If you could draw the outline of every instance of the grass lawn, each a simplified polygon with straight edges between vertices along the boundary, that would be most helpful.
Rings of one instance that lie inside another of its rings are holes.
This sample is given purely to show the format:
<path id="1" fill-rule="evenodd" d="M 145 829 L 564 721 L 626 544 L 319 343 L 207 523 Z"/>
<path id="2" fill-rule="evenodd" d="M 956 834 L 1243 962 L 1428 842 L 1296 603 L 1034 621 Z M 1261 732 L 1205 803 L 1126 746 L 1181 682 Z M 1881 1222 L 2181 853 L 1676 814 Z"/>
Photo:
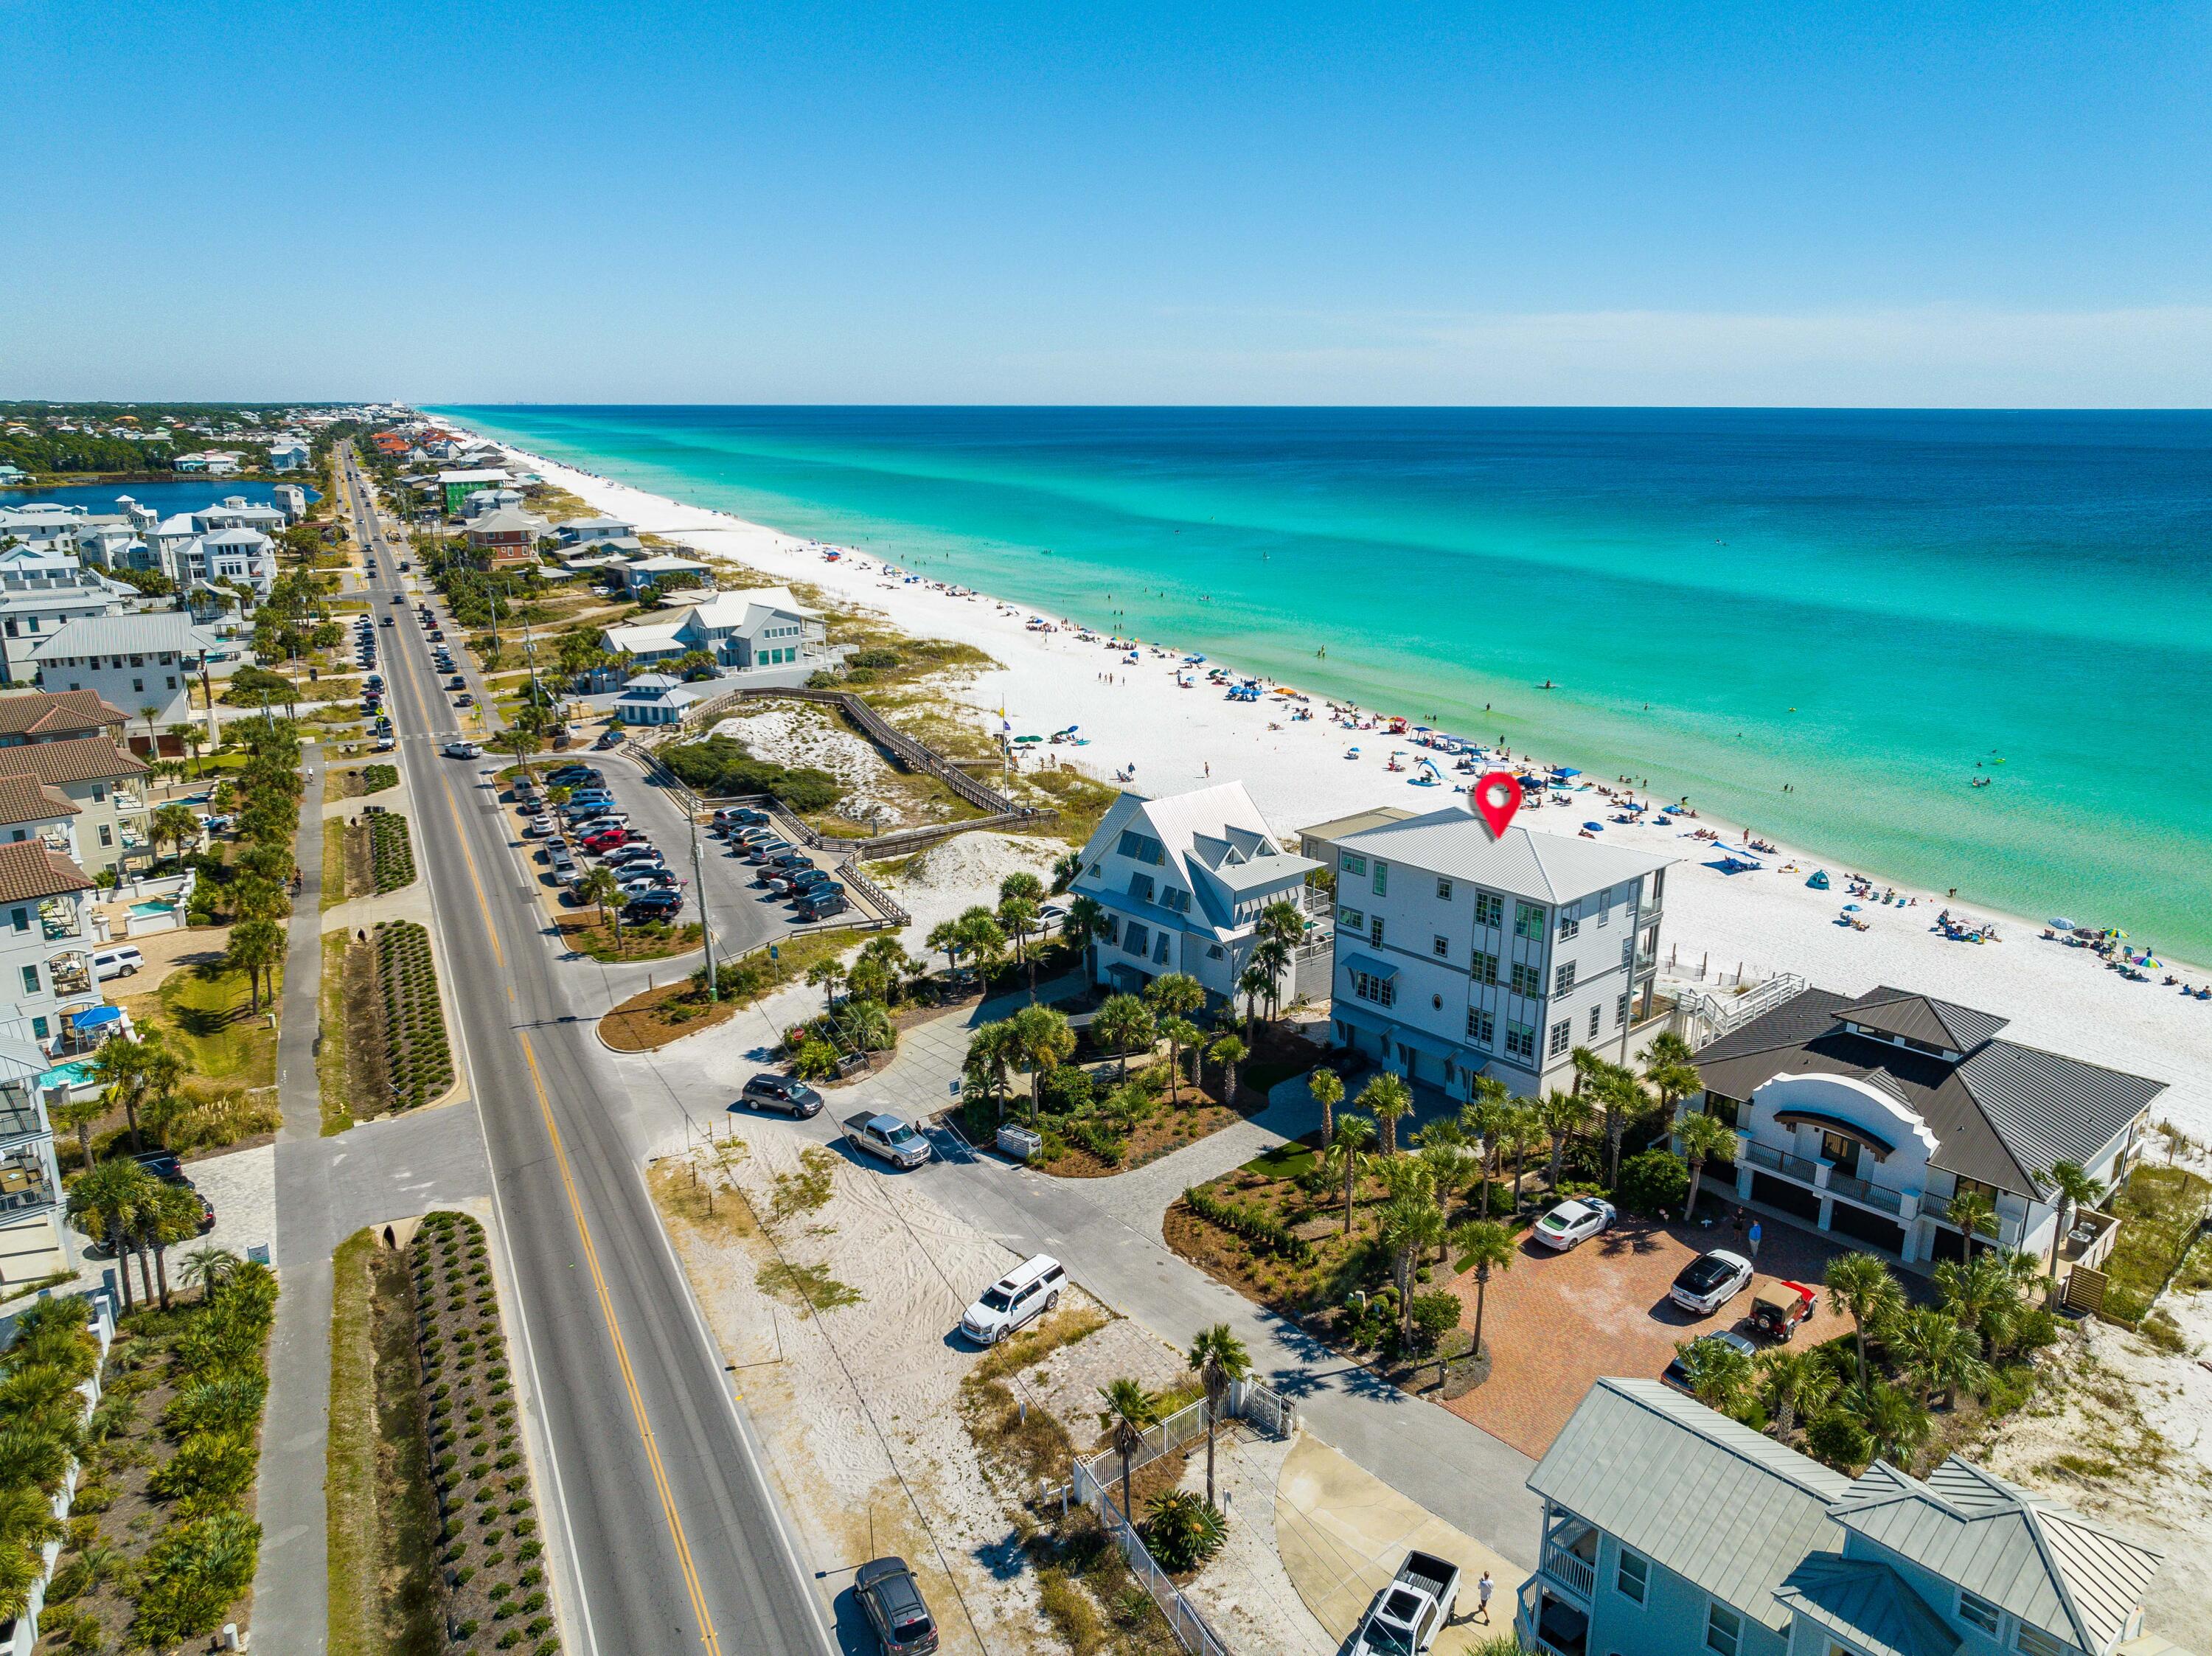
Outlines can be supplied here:
<path id="1" fill-rule="evenodd" d="M 412 1289 L 404 1255 L 382 1247 L 374 1231 L 363 1228 L 342 1243 L 334 1255 L 330 1424 L 326 1456 L 328 1647 L 332 1656 L 434 1656 L 443 1644 L 434 1581 L 437 1516 L 428 1485 L 427 1442 L 415 1354 Z"/>
<path id="2" fill-rule="evenodd" d="M 2130 1325 L 2140 1320 L 2198 1235 L 2198 1225 L 2212 1199 L 2212 1182 L 2181 1167 L 2143 1164 L 2132 1172 L 2123 1192 L 2113 1198 L 2111 1209 L 2124 1220 L 2104 1269 L 2109 1283 L 2105 1314 Z"/>
<path id="3" fill-rule="evenodd" d="M 323 956 L 319 1001 L 320 1040 L 317 1055 L 322 1136 L 332 1136 L 356 1125 L 349 1059 L 350 1040 L 344 978 L 348 933 L 343 931 L 325 934 L 321 940 Z"/>
<path id="4" fill-rule="evenodd" d="M 344 822 L 341 817 L 330 817 L 324 822 L 319 908 L 324 912 L 346 900 L 344 865 Z"/>
<path id="5" fill-rule="evenodd" d="M 1294 1140 L 1275 1147 L 1244 1164 L 1243 1170 L 1256 1174 L 1268 1180 L 1295 1180 L 1310 1172 L 1316 1160 L 1315 1149 Z"/>
<path id="6" fill-rule="evenodd" d="M 696 921 L 674 927 L 663 924 L 622 925 L 618 946 L 612 921 L 603 922 L 592 913 L 585 915 L 562 917 L 556 922 L 565 944 L 570 949 L 604 962 L 648 961 L 672 957 L 699 949 L 703 933 Z"/>
<path id="7" fill-rule="evenodd" d="M 281 967 L 270 975 L 276 980 L 270 994 L 264 997 L 260 1015 L 252 1013 L 249 984 L 245 973 L 225 971 L 209 977 L 198 969 L 173 973 L 157 992 L 159 1019 L 187 1060 L 190 1071 L 185 1089 L 202 1095 L 271 1086 L 275 1081 L 276 1036 L 269 1019 L 281 990 Z"/>

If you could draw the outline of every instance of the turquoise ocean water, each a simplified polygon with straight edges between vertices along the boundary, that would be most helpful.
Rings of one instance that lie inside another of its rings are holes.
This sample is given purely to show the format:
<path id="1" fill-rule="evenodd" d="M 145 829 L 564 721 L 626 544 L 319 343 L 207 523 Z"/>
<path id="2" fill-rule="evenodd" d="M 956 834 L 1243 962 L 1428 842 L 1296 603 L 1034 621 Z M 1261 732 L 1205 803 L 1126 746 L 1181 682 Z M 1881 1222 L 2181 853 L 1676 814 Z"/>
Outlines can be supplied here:
<path id="1" fill-rule="evenodd" d="M 476 428 L 629 484 L 803 535 L 854 544 L 1031 606 L 1190 647 L 1304 687 L 1510 743 L 1604 775 L 1649 777 L 1654 790 L 1818 848 L 1828 860 L 2027 914 L 2110 922 L 2197 962 L 2212 955 L 2212 414 L 1729 410 L 952 409 L 459 407 L 441 410 Z"/>

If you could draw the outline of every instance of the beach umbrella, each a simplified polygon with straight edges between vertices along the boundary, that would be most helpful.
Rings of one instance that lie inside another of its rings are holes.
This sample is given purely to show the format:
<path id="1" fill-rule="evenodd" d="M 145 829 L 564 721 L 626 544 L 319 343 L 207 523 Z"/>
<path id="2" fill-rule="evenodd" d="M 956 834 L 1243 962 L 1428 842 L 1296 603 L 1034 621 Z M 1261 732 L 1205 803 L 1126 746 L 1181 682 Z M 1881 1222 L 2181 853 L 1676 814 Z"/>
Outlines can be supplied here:
<path id="1" fill-rule="evenodd" d="M 2053 917 L 2049 923 L 2054 930 L 2070 931 L 2075 929 L 2075 923 L 2065 917 Z"/>
<path id="2" fill-rule="evenodd" d="M 1850 913 L 1861 911 L 1862 905 L 1855 902 L 1844 905 L 1844 912 Z"/>
<path id="3" fill-rule="evenodd" d="M 1589 821 L 1582 825 L 1584 828 L 1594 832 L 1602 832 L 1604 825 L 1601 822 Z"/>

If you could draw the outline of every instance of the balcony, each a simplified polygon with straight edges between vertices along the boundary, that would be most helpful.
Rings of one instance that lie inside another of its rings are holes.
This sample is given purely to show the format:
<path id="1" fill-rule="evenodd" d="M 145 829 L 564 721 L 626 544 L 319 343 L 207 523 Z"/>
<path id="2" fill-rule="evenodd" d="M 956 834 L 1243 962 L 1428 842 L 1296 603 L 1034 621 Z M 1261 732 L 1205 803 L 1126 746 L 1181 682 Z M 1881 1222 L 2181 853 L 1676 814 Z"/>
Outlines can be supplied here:
<path id="1" fill-rule="evenodd" d="M 26 1151 L 0 1160 L 0 1217 L 15 1218 L 54 1205 L 58 1191 L 47 1174 L 42 1158 Z"/>
<path id="2" fill-rule="evenodd" d="M 1516 1629 L 1525 1646 L 1552 1656 L 1587 1656 L 1589 1619 L 1587 1613 L 1552 1593 L 1541 1576 L 1530 1579 L 1519 1589 Z"/>
<path id="3" fill-rule="evenodd" d="M 1809 1186 L 1817 1186 L 1820 1166 L 1818 1162 L 1755 1143 L 1745 1145 L 1745 1157 L 1754 1166 L 1777 1173 Z"/>
<path id="4" fill-rule="evenodd" d="M 0 1143 L 16 1143 L 24 1140 L 48 1137 L 49 1130 L 47 1122 L 28 1082 L 12 1082 L 0 1087 Z"/>
<path id="5" fill-rule="evenodd" d="M 1543 1573 L 1587 1602 L 1592 1596 L 1595 1586 L 1595 1565 L 1593 1561 L 1573 1550 L 1548 1545 L 1544 1551 Z"/>
<path id="6" fill-rule="evenodd" d="M 2021 1216 L 2000 1210 L 1996 1215 L 1994 1236 L 1988 1229 L 1977 1233 L 1982 1240 L 1993 1240 L 2003 1247 L 2017 1248 L 2024 1229 Z M 1951 1196 L 1929 1193 L 1921 1198 L 1919 1213 L 1957 1229 L 1950 1216 Z"/>
<path id="7" fill-rule="evenodd" d="M 1832 1168 L 1827 1183 L 1828 1191 L 1860 1204 L 1894 1216 L 1902 1216 L 1903 1192 L 1874 1184 L 1862 1178 L 1836 1171 Z"/>

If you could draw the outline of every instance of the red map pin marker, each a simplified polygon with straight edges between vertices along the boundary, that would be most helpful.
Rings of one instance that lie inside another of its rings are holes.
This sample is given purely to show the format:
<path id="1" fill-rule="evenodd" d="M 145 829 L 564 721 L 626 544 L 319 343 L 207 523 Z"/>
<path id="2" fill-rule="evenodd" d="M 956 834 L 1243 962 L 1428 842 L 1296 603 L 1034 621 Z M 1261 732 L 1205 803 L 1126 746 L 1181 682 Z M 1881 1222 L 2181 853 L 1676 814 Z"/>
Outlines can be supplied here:
<path id="1" fill-rule="evenodd" d="M 1494 840 L 1501 837 L 1516 813 L 1523 799 L 1521 786 L 1513 773 L 1502 769 L 1491 771 L 1480 778 L 1470 791 L 1474 807 L 1487 825 Z"/>

